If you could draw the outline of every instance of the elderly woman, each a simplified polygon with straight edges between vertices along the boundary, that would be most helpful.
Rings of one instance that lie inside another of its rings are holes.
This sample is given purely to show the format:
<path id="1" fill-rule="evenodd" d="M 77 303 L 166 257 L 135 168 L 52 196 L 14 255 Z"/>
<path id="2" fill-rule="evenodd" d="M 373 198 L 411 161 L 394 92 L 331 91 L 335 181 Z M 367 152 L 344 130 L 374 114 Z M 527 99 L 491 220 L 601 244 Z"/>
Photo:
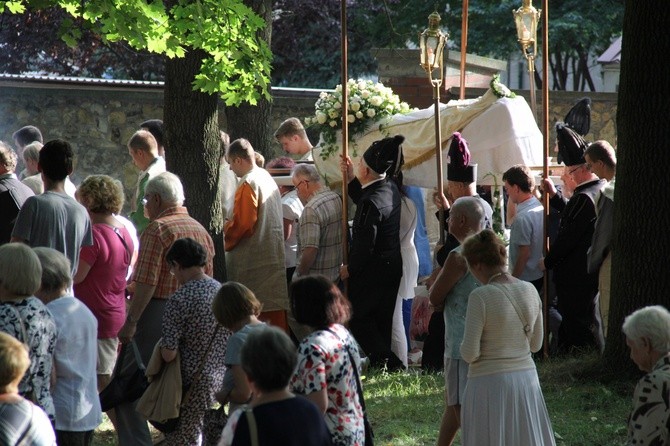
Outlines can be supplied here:
<path id="1" fill-rule="evenodd" d="M 290 294 L 291 308 L 295 318 L 298 322 L 312 328 L 313 332 L 302 340 L 298 348 L 298 366 L 291 382 L 292 389 L 297 393 L 303 394 L 315 403 L 324 416 L 333 440 L 333 445 L 346 445 L 363 444 L 365 439 L 364 416 L 357 390 L 356 374 L 354 368 L 360 368 L 360 360 L 357 344 L 351 334 L 344 326 L 349 320 L 351 313 L 349 302 L 332 282 L 323 276 L 312 275 L 300 278 L 292 284 Z"/>
<path id="2" fill-rule="evenodd" d="M 51 248 L 39 247 L 33 249 L 38 256 L 42 269 L 41 286 L 35 294 L 46 306 L 53 316 L 57 329 L 57 337 L 53 356 L 52 393 L 56 416 L 55 428 L 58 445 L 92 445 L 93 430 L 102 422 L 100 403 L 97 391 L 96 369 L 97 353 L 96 335 L 97 331 L 97 322 L 91 311 L 78 299 L 69 293 L 72 284 L 70 262 L 62 253 Z"/>
<path id="3" fill-rule="evenodd" d="M 506 247 L 500 238 L 492 231 L 487 229 L 466 239 L 461 252 L 467 261 L 470 272 L 483 285 L 472 291 L 468 299 L 463 341 L 461 347 L 461 355 L 469 365 L 468 379 L 462 405 L 462 445 L 467 446 L 506 445 L 555 445 L 555 440 L 531 352 L 537 352 L 543 343 L 543 323 L 540 297 L 532 284 L 515 278 L 506 271 Z"/>
<path id="4" fill-rule="evenodd" d="M 97 343 L 98 359 L 97 364 L 98 390 L 102 390 L 110 381 L 117 357 L 118 340 L 117 335 L 125 321 L 126 315 L 125 296 L 127 272 L 130 266 L 134 250 L 134 243 L 131 235 L 122 222 L 117 219 L 114 214 L 119 213 L 123 205 L 123 187 L 119 181 L 105 175 L 94 175 L 86 178 L 77 191 L 78 200 L 88 211 L 92 224 L 93 246 L 82 246 L 78 269 L 74 277 L 74 293 L 93 313 L 97 320 Z"/>
<path id="5" fill-rule="evenodd" d="M 52 358 L 56 342 L 56 326 L 51 314 L 44 304 L 33 295 L 40 287 L 42 271 L 39 259 L 30 247 L 21 243 L 10 243 L 0 246 L 0 330 L 13 336 L 29 346 L 30 367 L 19 384 L 19 393 L 42 408 L 54 423 L 55 419 L 54 406 L 50 389 L 50 379 L 52 372 Z"/>
<path id="6" fill-rule="evenodd" d="M 6 333 L 0 332 L 0 420 L 2 420 L 2 429 L 0 429 L 0 444 L 7 445 L 29 444 L 36 446 L 52 446 L 56 444 L 53 428 L 47 416 L 44 411 L 19 395 L 18 386 L 30 364 L 27 346 Z"/>
<path id="7" fill-rule="evenodd" d="M 226 342 L 231 332 L 223 328 L 217 329 L 218 324 L 212 311 L 212 300 L 222 284 L 206 275 L 207 252 L 203 246 L 191 238 L 183 238 L 175 241 L 166 254 L 166 261 L 181 287 L 167 300 L 162 325 L 161 355 L 166 362 L 173 362 L 179 350 L 181 361 L 182 386 L 189 387 L 188 395 L 180 409 L 180 421 L 176 430 L 166 435 L 166 444 L 181 446 L 200 444 L 203 428 L 203 420 L 205 413 L 215 402 L 214 393 L 221 388 L 225 371 L 224 360 L 226 352 Z"/>
<path id="8" fill-rule="evenodd" d="M 668 403 L 668 389 L 670 385 L 670 312 L 662 306 L 648 306 L 634 312 L 625 319 L 623 326 L 623 331 L 626 336 L 626 342 L 630 349 L 630 357 L 641 370 L 648 373 L 639 380 L 635 389 L 633 401 L 634 406 L 629 418 L 628 429 L 628 444 L 633 445 L 663 445 L 668 444 L 670 437 L 668 430 L 668 424 L 670 416 L 670 407 Z"/>
<path id="9" fill-rule="evenodd" d="M 288 383 L 296 365 L 296 349 L 289 337 L 281 329 L 270 327 L 262 327 L 249 334 L 241 353 L 242 365 L 254 394 L 254 399 L 249 409 L 234 412 L 224 430 L 219 446 L 244 446 L 257 444 L 267 446 L 307 445 L 314 446 L 331 446 L 331 438 L 323 418 L 314 404 L 304 398 L 298 397 L 289 391 Z M 256 424 L 257 441 L 253 441 L 250 420 Z"/>

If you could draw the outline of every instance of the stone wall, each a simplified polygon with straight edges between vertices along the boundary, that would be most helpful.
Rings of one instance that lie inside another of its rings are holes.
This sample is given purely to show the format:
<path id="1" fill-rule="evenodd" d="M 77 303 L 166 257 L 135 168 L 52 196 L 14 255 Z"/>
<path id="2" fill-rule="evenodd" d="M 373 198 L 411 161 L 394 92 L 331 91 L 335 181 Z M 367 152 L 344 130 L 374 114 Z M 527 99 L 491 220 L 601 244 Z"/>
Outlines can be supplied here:
<path id="1" fill-rule="evenodd" d="M 137 176 L 137 171 L 127 153 L 126 142 L 144 120 L 162 116 L 162 88 L 161 84 L 133 86 L 121 83 L 108 85 L 55 82 L 28 82 L 16 79 L 12 80 L 0 79 L 0 139 L 13 144 L 11 135 L 16 129 L 29 124 L 35 125 L 41 129 L 46 139 L 62 138 L 71 142 L 77 157 L 73 179 L 77 184 L 89 174 L 108 174 L 121 180 L 125 184 L 127 197 L 131 197 Z M 281 121 L 291 116 L 303 118 L 312 114 L 319 90 L 273 89 L 273 128 L 277 127 Z M 606 139 L 616 145 L 616 93 L 597 93 L 589 95 L 593 101 L 591 133 L 586 137 L 590 140 Z M 569 108 L 585 94 L 570 92 L 550 92 L 550 124 L 552 128 L 551 142 L 555 139 L 552 126 L 558 120 L 562 120 Z M 475 97 L 484 93 L 484 89 L 467 89 L 467 97 Z M 278 144 L 272 148 L 275 155 L 281 154 L 281 150 Z M 319 136 L 308 132 L 311 140 L 316 143 Z M 457 87 L 450 90 L 453 96 L 458 96 Z M 519 92 L 526 97 L 528 92 Z M 220 124 L 225 130 L 225 121 Z"/>

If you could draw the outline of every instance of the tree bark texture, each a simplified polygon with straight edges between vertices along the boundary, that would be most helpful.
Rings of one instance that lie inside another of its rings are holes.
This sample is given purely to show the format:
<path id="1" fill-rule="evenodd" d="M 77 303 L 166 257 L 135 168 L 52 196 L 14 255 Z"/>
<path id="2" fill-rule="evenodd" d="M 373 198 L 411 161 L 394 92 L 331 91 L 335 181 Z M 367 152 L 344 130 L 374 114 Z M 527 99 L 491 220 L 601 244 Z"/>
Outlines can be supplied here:
<path id="1" fill-rule="evenodd" d="M 265 99 L 260 99 L 256 105 L 245 103 L 236 107 L 226 107 L 225 111 L 228 131 L 231 141 L 238 138 L 245 138 L 250 141 L 255 150 L 264 155 L 267 161 L 274 156 L 274 140 L 273 135 L 274 131 L 271 127 L 271 116 L 272 106 L 271 102 Z M 259 33 L 259 37 L 267 42 L 269 47 L 271 43 L 272 25 L 272 0 L 245 0 L 245 4 L 266 21 L 266 27 Z"/>
<path id="2" fill-rule="evenodd" d="M 614 207 L 614 222 L 612 248 L 611 302 L 608 335 L 604 357 L 604 365 L 612 369 L 620 369 L 632 365 L 621 328 L 625 316 L 644 306 L 657 304 L 670 307 L 670 268 L 667 260 L 670 255 L 670 207 L 668 177 L 670 170 L 670 126 L 667 121 L 670 114 L 670 65 L 664 60 L 670 52 L 670 10 L 664 0 L 626 0 L 623 33 L 622 54 L 617 117 L 618 133 L 617 168 Z"/>
<path id="3" fill-rule="evenodd" d="M 167 169 L 180 177 L 184 186 L 187 207 L 190 215 L 201 223 L 211 235 L 216 251 L 214 262 L 214 275 L 217 280 L 222 281 L 226 280 L 223 228 L 223 211 L 221 202 L 220 169 L 221 148 L 218 123 L 218 97 L 193 90 L 192 82 L 200 69 L 201 62 L 205 55 L 199 51 L 189 50 L 184 58 L 166 59 L 166 73 L 164 93 L 164 123 L 167 143 L 166 155 Z"/>

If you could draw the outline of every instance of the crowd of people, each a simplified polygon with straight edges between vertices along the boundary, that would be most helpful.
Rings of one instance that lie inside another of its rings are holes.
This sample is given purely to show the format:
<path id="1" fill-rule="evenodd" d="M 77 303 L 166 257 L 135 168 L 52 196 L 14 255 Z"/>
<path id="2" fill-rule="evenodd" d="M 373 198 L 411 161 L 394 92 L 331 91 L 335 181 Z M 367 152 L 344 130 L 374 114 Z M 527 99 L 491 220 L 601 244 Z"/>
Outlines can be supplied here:
<path id="1" fill-rule="evenodd" d="M 300 121 L 292 117 L 281 124 L 274 136 L 289 156 L 268 161 L 268 169 L 289 169 L 291 182 L 278 185 L 248 141 L 221 134 L 225 256 L 228 283 L 213 279 L 214 242 L 206 229 L 188 214 L 181 178 L 167 171 L 161 121 L 149 120 L 127 141 L 128 154 L 139 172 L 128 220 L 121 215 L 124 201 L 123 184 L 107 175 L 91 175 L 76 188 L 70 182 L 75 155 L 67 140 L 42 141 L 41 131 L 30 125 L 13 134 L 25 167 L 17 174 L 17 152 L 0 142 L 0 444 L 89 445 L 103 415 L 99 395 L 119 373 L 148 366 L 147 376 L 180 376 L 157 406 L 147 406 L 147 399 L 118 401 L 108 412 L 121 446 L 154 444 L 146 419 L 159 423 L 178 416 L 175 428 L 164 429 L 166 445 L 365 445 L 370 433 L 360 379 L 363 362 L 391 371 L 407 369 L 411 345 L 403 317 L 403 306 L 412 296 L 421 274 L 425 276 L 433 313 L 423 361 L 445 372 L 445 408 L 436 438 L 439 445 L 451 445 L 460 428 L 462 445 L 523 444 L 553 445 L 555 440 L 532 355 L 543 347 L 544 325 L 548 323 L 553 354 L 568 354 L 604 346 L 608 314 L 615 152 L 606 140 L 587 144 L 584 114 L 589 102 L 581 101 L 557 128 L 559 156 L 567 168 L 561 188 L 543 179 L 556 221 L 547 255 L 543 251 L 543 207 L 538 199 L 533 173 L 524 165 L 511 166 L 503 175 L 509 227 L 509 248 L 492 229 L 492 205 L 476 192 L 477 166 L 471 162 L 467 141 L 457 132 L 451 138 L 446 190 L 433 195 L 445 221 L 445 243 L 435 249 L 435 269 L 425 268 L 426 246 L 416 234 L 424 230 L 423 195 L 403 185 L 403 136 L 397 135 L 372 143 L 355 166 L 348 156 L 341 159 L 342 176 L 356 209 L 349 233 L 342 231 L 342 196 L 330 189 L 311 160 L 311 144 Z M 622 326 L 634 361 L 647 374 L 637 387 L 628 438 L 666 442 L 668 412 L 664 390 L 670 381 L 670 313 L 660 306 L 635 311 Z M 548 301 L 542 301 L 545 273 L 551 277 Z M 543 320 L 543 306 L 549 306 L 550 319 Z M 342 245 L 349 247 L 345 264 Z"/>

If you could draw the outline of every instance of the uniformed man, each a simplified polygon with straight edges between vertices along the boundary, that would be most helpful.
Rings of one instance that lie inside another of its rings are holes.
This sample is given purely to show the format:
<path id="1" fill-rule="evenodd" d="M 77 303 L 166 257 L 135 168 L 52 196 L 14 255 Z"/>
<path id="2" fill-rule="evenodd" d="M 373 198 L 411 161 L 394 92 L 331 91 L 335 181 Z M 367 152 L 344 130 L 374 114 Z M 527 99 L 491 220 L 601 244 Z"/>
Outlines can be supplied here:
<path id="1" fill-rule="evenodd" d="M 357 206 L 354 221 L 348 266 L 343 264 L 340 275 L 343 280 L 349 278 L 349 299 L 352 305 L 353 315 L 350 324 L 351 331 L 369 358 L 372 365 L 385 366 L 390 370 L 396 370 L 404 367 L 401 361 L 391 350 L 392 322 L 396 298 L 402 274 L 402 262 L 399 236 L 400 226 L 401 196 L 396 184 L 391 179 L 399 170 L 403 161 L 401 144 L 405 139 L 400 135 L 374 142 L 359 161 L 355 175 L 353 165 L 349 156 L 342 163 L 343 174 L 349 182 L 349 196 Z"/>

